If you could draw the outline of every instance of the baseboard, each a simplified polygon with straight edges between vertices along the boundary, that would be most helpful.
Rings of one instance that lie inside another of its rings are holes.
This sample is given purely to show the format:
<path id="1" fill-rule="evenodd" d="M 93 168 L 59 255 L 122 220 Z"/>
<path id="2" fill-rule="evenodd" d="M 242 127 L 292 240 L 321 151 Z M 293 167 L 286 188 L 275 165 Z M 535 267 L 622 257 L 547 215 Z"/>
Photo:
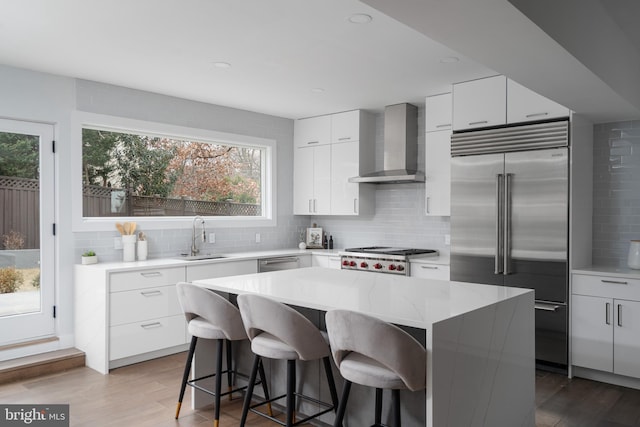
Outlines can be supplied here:
<path id="1" fill-rule="evenodd" d="M 640 390 L 640 379 L 636 378 L 619 375 L 611 373 L 573 366 L 572 373 L 572 377 L 578 377 L 611 384 Z"/>
<path id="2" fill-rule="evenodd" d="M 85 356 L 83 352 L 74 348 L 69 349 L 59 350 L 50 352 L 8 360 L 0 362 L 0 384 L 19 381 L 44 375 L 64 371 L 85 365 Z"/>

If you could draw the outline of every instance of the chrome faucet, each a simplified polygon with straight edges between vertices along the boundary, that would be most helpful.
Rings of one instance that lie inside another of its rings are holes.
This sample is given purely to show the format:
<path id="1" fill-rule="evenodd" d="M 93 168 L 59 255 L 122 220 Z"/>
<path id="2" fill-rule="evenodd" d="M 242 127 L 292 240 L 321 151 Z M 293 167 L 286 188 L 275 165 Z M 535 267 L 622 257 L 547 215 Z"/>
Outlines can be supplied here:
<path id="1" fill-rule="evenodd" d="M 193 256 L 197 255 L 200 251 L 197 246 L 196 241 L 196 223 L 199 219 L 202 229 L 202 242 L 206 241 L 206 237 L 205 222 L 203 218 L 199 216 L 195 216 L 193 220 L 192 227 L 192 244 L 191 248 L 190 255 Z"/>

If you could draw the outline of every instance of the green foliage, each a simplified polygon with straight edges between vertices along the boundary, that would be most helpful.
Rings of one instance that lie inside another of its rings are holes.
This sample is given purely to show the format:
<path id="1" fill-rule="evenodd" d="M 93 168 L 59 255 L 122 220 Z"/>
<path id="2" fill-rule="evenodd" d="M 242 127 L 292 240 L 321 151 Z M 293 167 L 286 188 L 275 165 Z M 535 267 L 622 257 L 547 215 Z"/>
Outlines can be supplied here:
<path id="1" fill-rule="evenodd" d="M 34 179 L 38 179 L 39 175 L 39 139 L 37 136 L 0 132 L 0 176 L 7 176 Z"/>
<path id="2" fill-rule="evenodd" d="M 39 289 L 40 287 L 40 273 L 38 273 L 31 281 L 31 285 L 34 287 Z"/>
<path id="3" fill-rule="evenodd" d="M 7 293 L 12 293 L 17 291 L 21 284 L 23 279 L 22 273 L 13 267 L 7 267 L 3 268 L 0 268 L 0 294 Z"/>
<path id="4" fill-rule="evenodd" d="M 90 184 L 107 186 L 110 178 L 114 171 L 114 166 L 111 160 L 111 156 L 117 142 L 117 134 L 111 132 L 88 129 L 82 129 L 83 184 Z"/>
<path id="5" fill-rule="evenodd" d="M 87 257 L 91 257 L 96 255 L 96 253 L 94 251 L 90 250 L 87 251 L 82 254 L 82 256 Z"/>

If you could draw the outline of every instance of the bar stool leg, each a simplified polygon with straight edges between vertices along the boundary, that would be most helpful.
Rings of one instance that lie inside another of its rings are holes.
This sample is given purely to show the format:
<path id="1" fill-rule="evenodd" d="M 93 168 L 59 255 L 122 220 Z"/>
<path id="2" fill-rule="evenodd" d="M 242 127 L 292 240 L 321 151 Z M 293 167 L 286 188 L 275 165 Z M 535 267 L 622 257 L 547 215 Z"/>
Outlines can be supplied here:
<path id="1" fill-rule="evenodd" d="M 396 389 L 392 389 L 392 401 L 394 416 L 394 426 L 397 427 L 401 427 L 401 423 L 400 402 L 400 390 Z"/>
<path id="2" fill-rule="evenodd" d="M 295 409 L 295 395 L 296 373 L 296 360 L 287 360 L 287 379 L 286 402 L 286 426 L 289 427 L 293 426 L 295 415 L 294 413 Z"/>
<path id="3" fill-rule="evenodd" d="M 324 367 L 329 387 L 329 389 L 333 405 L 334 412 L 336 412 L 338 405 L 338 400 L 335 382 L 333 376 L 332 369 L 329 357 L 324 357 L 323 359 Z"/>
<path id="4" fill-rule="evenodd" d="M 184 395 L 191 368 L 194 353 L 197 341 L 197 336 L 192 336 L 184 372 L 178 401 L 176 410 L 175 419 L 178 419 Z"/>
<path id="5" fill-rule="evenodd" d="M 343 423 L 343 419 L 345 414 L 346 408 L 352 382 L 345 380 L 342 394 L 336 415 L 334 423 L 334 427 L 342 427 Z"/>
<path id="6" fill-rule="evenodd" d="M 226 348 L 227 370 L 227 379 L 228 387 L 227 391 L 229 392 L 228 396 L 228 400 L 231 401 L 232 399 L 233 382 L 232 373 L 233 364 L 232 347 L 232 341 L 228 340 L 224 340 L 226 341 Z"/>
<path id="7" fill-rule="evenodd" d="M 249 410 L 253 393 L 254 386 L 259 366 L 260 366 L 261 358 L 257 353 L 254 357 L 254 361 L 249 380 L 246 390 L 245 399 L 243 404 L 242 415 L 240 423 L 241 427 L 245 427 L 246 420 Z"/>
<path id="8" fill-rule="evenodd" d="M 266 401 L 270 400 L 270 398 L 267 384 L 266 380 L 266 376 L 262 360 L 261 359 L 259 366 L 259 372 L 260 380 L 262 385 L 263 391 L 265 398 Z M 273 417 L 273 413 L 272 409 L 271 402 L 267 402 L 266 407 L 267 405 L 267 414 L 272 417 Z"/>
<path id="9" fill-rule="evenodd" d="M 215 391 L 214 402 L 215 406 L 214 411 L 214 427 L 218 427 L 219 423 L 220 408 L 221 380 L 223 349 L 224 339 L 217 339 L 216 369 L 215 382 Z"/>
<path id="10" fill-rule="evenodd" d="M 381 388 L 376 388 L 375 407 L 375 426 L 382 426 L 381 419 L 382 403 L 383 391 Z"/>

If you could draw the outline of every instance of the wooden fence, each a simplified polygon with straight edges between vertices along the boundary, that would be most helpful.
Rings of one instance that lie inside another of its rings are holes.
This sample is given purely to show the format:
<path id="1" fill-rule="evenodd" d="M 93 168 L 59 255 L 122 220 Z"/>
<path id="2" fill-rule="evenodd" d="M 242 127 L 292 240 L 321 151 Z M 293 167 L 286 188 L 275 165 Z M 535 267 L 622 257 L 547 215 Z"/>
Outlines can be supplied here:
<path id="1" fill-rule="evenodd" d="M 134 196 L 121 189 L 91 185 L 85 185 L 83 189 L 83 216 L 88 217 L 163 216 L 261 216 L 261 206 L 257 204 L 249 204 L 229 202 L 214 202 L 181 198 L 167 198 L 147 196 Z M 39 180 L 0 176 L 0 238 L 13 231 L 21 234 L 24 238 L 24 249 L 38 249 L 40 244 L 39 203 Z M 0 240 L 0 250 L 4 248 Z"/>

